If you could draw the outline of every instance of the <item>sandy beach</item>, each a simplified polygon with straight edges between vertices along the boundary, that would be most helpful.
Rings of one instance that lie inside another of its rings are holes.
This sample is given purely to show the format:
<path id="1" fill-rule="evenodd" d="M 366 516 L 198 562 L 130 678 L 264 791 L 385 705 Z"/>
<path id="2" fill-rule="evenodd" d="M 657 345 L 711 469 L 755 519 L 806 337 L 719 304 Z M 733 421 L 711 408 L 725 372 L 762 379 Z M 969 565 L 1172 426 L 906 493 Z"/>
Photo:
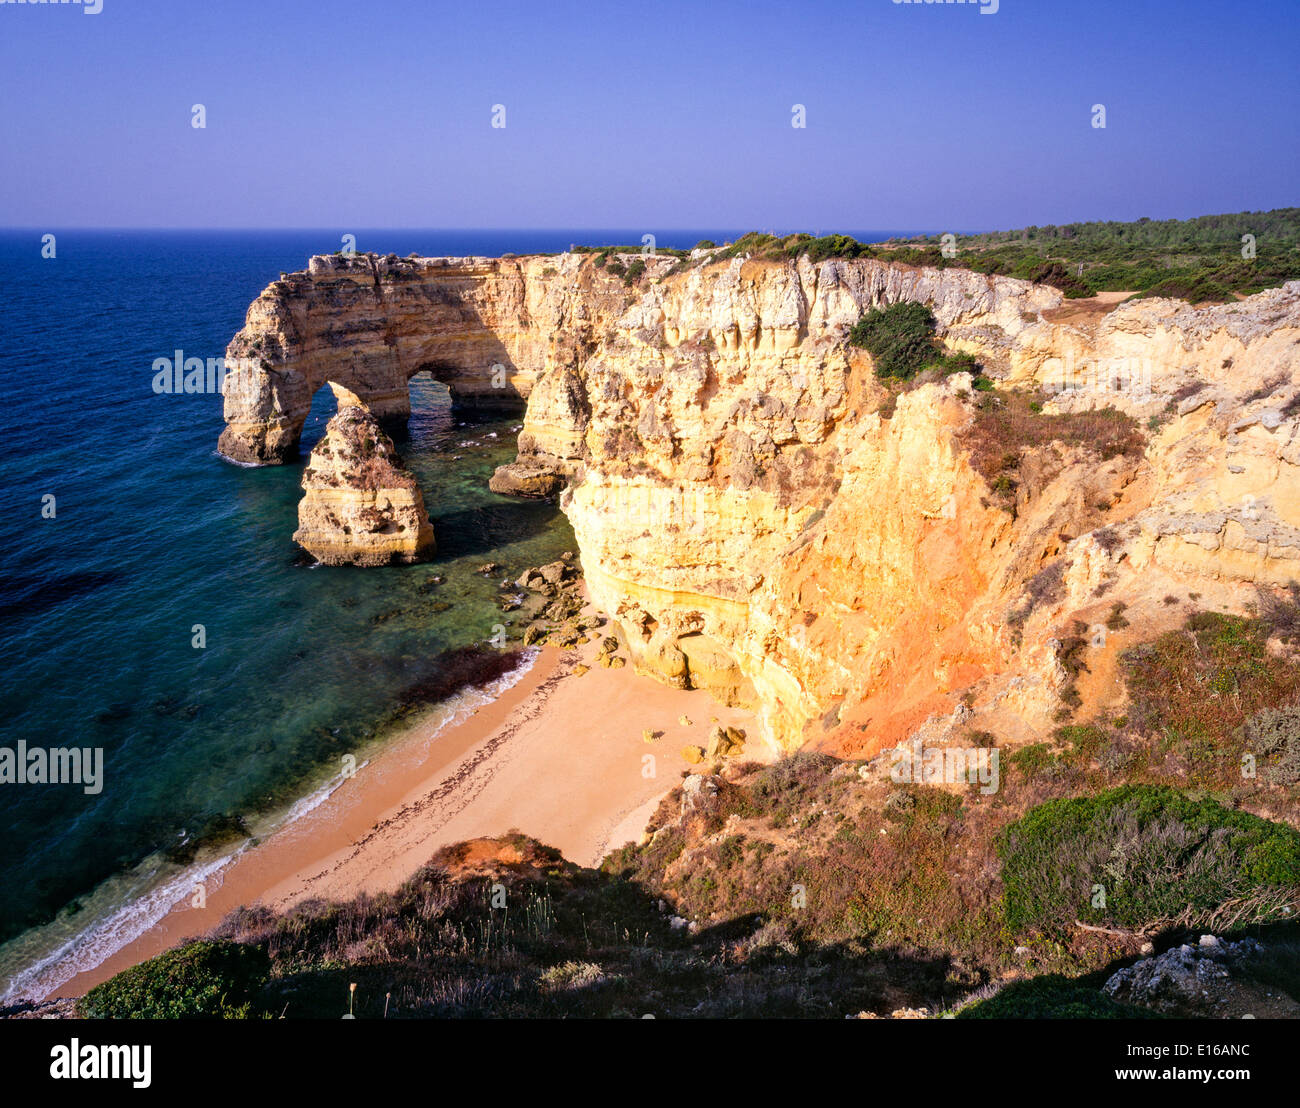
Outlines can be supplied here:
<path id="1" fill-rule="evenodd" d="M 575 863 L 594 866 L 610 849 L 638 839 L 661 797 L 681 780 L 686 745 L 703 745 L 715 721 L 748 730 L 747 760 L 767 760 L 751 713 L 718 705 L 706 692 L 675 690 L 624 668 L 594 666 L 595 641 L 574 651 L 544 647 L 528 672 L 515 685 L 459 723 L 438 730 L 433 717 L 399 735 L 316 808 L 242 854 L 206 883 L 202 908 L 189 892 L 154 926 L 94 968 L 80 973 L 48 995 L 78 996 L 119 971 L 211 929 L 235 907 L 260 903 L 280 910 L 306 898 L 342 899 L 396 888 L 444 844 L 517 830 L 555 847 Z M 580 662 L 591 666 L 585 674 L 574 671 Z M 646 729 L 658 736 L 647 743 Z"/>

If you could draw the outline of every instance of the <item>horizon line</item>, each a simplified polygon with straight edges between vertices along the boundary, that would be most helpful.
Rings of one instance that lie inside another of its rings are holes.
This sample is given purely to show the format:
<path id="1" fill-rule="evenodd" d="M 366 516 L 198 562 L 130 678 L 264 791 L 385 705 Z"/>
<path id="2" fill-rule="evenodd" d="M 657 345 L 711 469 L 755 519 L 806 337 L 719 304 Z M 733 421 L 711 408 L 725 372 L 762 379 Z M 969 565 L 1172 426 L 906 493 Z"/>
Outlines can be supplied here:
<path id="1" fill-rule="evenodd" d="M 336 231 L 345 224 L 308 226 L 164 226 L 122 225 L 90 226 L 54 225 L 63 231 L 116 231 L 123 230 L 146 231 L 272 231 L 295 232 Z M 493 232 L 516 231 L 552 232 L 561 231 L 606 231 L 611 230 L 630 231 L 639 229 L 631 225 L 619 227 L 521 226 L 490 227 L 486 226 L 465 227 L 404 225 L 398 226 L 364 226 L 352 225 L 363 231 L 489 231 Z M 703 226 L 659 227 L 662 231 L 736 230 L 740 228 L 720 228 L 716 226 Z M 1 225 L 0 231 L 30 231 L 39 232 L 53 225 Z M 888 228 L 857 227 L 848 230 L 892 230 Z M 762 231 L 752 226 L 749 231 L 776 234 L 776 231 Z M 835 231 L 828 231 L 823 234 L 844 233 Z M 785 232 L 790 233 L 813 233 L 809 232 Z"/>

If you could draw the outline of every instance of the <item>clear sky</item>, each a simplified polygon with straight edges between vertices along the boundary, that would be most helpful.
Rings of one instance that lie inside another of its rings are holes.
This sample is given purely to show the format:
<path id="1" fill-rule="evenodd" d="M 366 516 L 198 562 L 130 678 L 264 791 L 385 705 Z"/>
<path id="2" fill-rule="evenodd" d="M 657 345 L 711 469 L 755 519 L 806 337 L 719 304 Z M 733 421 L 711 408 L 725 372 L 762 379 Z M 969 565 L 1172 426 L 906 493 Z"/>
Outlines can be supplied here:
<path id="1" fill-rule="evenodd" d="M 98 15 L 74 6 L 0 5 L 0 227 L 710 227 L 979 230 L 1100 218 L 1178 217 L 1300 204 L 1300 4 L 1295 0 L 999 0 L 992 15 L 975 4 L 901 4 L 888 0 L 562 2 L 383 0 L 104 0 Z M 191 126 L 193 104 L 205 105 L 206 129 Z M 806 128 L 791 127 L 794 104 L 805 105 Z M 1107 127 L 1093 128 L 1094 104 L 1106 105 Z M 505 104 L 505 128 L 490 126 L 495 104 Z"/>

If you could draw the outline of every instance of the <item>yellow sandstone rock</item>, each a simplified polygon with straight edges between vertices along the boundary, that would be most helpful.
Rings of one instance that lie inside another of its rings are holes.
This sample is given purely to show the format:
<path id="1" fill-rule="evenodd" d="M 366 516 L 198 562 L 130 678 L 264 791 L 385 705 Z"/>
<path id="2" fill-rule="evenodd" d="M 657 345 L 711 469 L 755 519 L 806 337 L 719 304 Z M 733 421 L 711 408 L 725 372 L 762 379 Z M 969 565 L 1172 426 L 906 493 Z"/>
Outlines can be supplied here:
<path id="1" fill-rule="evenodd" d="M 397 457 L 392 443 L 366 405 L 349 390 L 332 384 L 340 408 L 312 453 L 301 480 L 304 494 L 299 506 L 299 526 L 293 539 L 323 564 L 371 566 L 416 562 L 434 551 L 434 535 L 418 483 Z"/>
<path id="2" fill-rule="evenodd" d="M 384 417 L 406 412 L 408 378 L 425 370 L 446 381 L 462 404 L 527 403 L 515 466 L 501 481 L 563 478 L 560 504 L 575 529 L 590 601 L 613 620 L 635 669 L 679 688 L 705 688 L 723 703 L 755 707 L 764 745 L 789 750 L 805 744 L 863 757 L 919 732 L 959 732 L 964 711 L 998 712 L 1012 738 L 1050 732 L 1064 681 L 1058 646 L 1076 618 L 1092 626 L 1118 601 L 1145 635 L 1183 618 L 1160 598 L 1198 592 L 1217 608 L 1242 611 L 1258 590 L 1300 578 L 1300 281 L 1217 306 L 1154 298 L 1086 309 L 1050 287 L 962 270 L 893 265 L 875 258 L 767 261 L 737 257 L 665 275 L 673 259 L 648 259 L 648 280 L 627 287 L 579 254 L 530 259 L 312 259 L 309 271 L 272 284 L 254 304 L 227 357 L 244 360 L 228 379 L 222 452 L 243 461 L 282 461 L 295 443 L 315 390 L 334 379 Z M 1005 508 L 972 463 L 969 435 L 983 404 L 998 404 L 963 374 L 920 383 L 889 402 L 868 355 L 843 341 L 864 309 L 906 300 L 929 306 L 945 349 L 973 353 L 998 386 L 1048 389 L 1047 415 L 1114 407 L 1132 418 L 1148 439 L 1142 456 L 1099 458 L 1083 446 L 1009 447 L 1018 464 L 1013 500 Z M 1046 570 L 1057 578 L 1030 603 L 1029 583 Z M 625 665 L 610 649 L 598 664 Z"/>

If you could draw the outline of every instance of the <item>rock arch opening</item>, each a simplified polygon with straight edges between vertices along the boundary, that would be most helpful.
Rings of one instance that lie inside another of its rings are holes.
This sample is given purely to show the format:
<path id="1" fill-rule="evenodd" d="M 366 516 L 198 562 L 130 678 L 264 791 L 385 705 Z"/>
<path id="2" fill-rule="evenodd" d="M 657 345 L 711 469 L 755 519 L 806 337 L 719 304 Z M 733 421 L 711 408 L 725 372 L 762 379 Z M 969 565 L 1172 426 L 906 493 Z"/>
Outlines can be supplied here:
<path id="1" fill-rule="evenodd" d="M 223 384 L 225 426 L 218 449 L 223 455 L 241 462 L 276 464 L 296 456 L 319 389 L 333 380 L 355 393 L 390 432 L 400 433 L 411 412 L 412 379 L 424 376 L 445 386 L 453 408 L 521 413 L 533 381 L 544 364 L 551 334 L 535 328 L 522 306 L 525 285 L 518 267 L 484 259 L 385 260 L 358 255 L 354 258 L 314 256 L 307 273 L 294 273 L 270 285 L 250 308 L 246 324 L 227 349 L 227 364 L 234 367 Z"/>
<path id="2" fill-rule="evenodd" d="M 410 414 L 406 420 L 404 436 L 406 440 L 418 443 L 451 431 L 456 421 L 456 404 L 451 388 L 430 371 L 419 370 L 408 379 L 408 390 L 410 402 Z M 402 436 L 394 435 L 395 441 L 402 441 Z"/>
<path id="3" fill-rule="evenodd" d="M 329 421 L 338 412 L 339 407 L 334 390 L 327 381 L 314 391 L 310 399 L 310 406 L 299 433 L 297 448 L 299 454 L 304 458 L 308 457 L 313 449 L 323 436 Z"/>

